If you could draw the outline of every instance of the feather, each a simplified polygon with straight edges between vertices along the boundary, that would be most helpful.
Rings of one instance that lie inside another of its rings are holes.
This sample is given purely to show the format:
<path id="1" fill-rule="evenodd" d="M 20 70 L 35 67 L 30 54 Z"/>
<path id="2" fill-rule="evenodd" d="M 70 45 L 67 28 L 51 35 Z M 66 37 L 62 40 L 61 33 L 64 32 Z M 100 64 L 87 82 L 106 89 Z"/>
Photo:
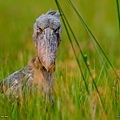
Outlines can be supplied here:
<path id="1" fill-rule="evenodd" d="M 19 92 L 22 91 L 24 86 L 26 86 L 30 88 L 30 89 L 34 86 L 35 86 L 42 91 L 42 93 L 49 96 L 52 91 L 54 83 L 54 79 L 55 63 L 57 51 L 59 45 L 61 40 L 61 32 L 62 30 L 60 20 L 60 15 L 58 11 L 49 11 L 45 14 L 42 14 L 41 16 L 37 18 L 35 23 L 34 24 L 34 28 L 33 39 L 35 44 L 36 50 L 36 55 L 27 66 L 17 71 L 10 75 L 0 83 L 0 85 L 1 91 L 7 94 L 13 93 L 12 94 L 18 95 Z"/>

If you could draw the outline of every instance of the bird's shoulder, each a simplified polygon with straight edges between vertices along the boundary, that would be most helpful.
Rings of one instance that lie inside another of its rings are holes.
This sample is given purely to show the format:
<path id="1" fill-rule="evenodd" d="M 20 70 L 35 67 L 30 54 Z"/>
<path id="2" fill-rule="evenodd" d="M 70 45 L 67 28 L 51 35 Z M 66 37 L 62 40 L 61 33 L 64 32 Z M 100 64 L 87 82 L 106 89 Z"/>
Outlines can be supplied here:
<path id="1" fill-rule="evenodd" d="M 3 80 L 1 83 L 5 85 L 10 85 L 17 84 L 21 82 L 22 82 L 22 80 L 28 79 L 31 75 L 32 77 L 33 71 L 32 73 L 32 68 L 29 66 L 27 66 L 13 73 Z"/>

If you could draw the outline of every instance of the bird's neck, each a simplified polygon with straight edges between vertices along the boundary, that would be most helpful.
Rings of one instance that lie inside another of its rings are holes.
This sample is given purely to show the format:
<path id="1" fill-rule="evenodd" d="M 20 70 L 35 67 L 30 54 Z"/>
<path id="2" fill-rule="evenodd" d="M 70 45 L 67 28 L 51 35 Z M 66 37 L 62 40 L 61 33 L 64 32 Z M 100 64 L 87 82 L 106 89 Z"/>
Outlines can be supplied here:
<path id="1" fill-rule="evenodd" d="M 36 56 L 29 62 L 29 66 L 30 66 L 35 69 L 42 69 L 43 67 L 43 66 L 39 60 L 40 59 Z"/>
<path id="2" fill-rule="evenodd" d="M 47 71 L 46 68 L 43 66 L 38 57 L 39 56 L 35 56 L 29 63 L 30 66 L 35 69 L 39 69 L 43 71 L 46 71 L 49 73 L 52 73 L 50 74 L 54 73 L 55 69 L 55 64 Z"/>
<path id="3" fill-rule="evenodd" d="M 50 71 L 47 71 L 40 61 L 38 57 L 36 55 L 31 61 L 29 64 L 29 65 L 33 70 L 34 68 L 34 82 L 38 84 L 38 86 L 39 84 L 41 88 L 43 93 L 47 94 L 51 93 L 49 92 L 52 91 L 53 86 L 54 82 L 54 77 L 55 65 L 52 66 L 49 70 Z"/>

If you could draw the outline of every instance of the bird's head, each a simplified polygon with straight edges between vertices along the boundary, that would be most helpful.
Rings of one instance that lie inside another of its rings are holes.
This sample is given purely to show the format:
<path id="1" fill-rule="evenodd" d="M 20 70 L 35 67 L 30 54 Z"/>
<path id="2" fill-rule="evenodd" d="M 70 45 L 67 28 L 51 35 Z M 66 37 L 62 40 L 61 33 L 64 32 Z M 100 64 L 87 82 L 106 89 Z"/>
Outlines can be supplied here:
<path id="1" fill-rule="evenodd" d="M 37 18 L 35 24 L 34 23 L 34 28 L 33 39 L 37 50 L 37 54 L 39 59 L 42 64 L 46 69 L 47 70 L 49 70 L 55 62 L 57 51 L 59 45 L 61 40 L 61 32 L 62 30 L 60 20 L 60 13 L 57 11 L 49 11 L 45 14 L 42 14 L 41 16 Z"/>

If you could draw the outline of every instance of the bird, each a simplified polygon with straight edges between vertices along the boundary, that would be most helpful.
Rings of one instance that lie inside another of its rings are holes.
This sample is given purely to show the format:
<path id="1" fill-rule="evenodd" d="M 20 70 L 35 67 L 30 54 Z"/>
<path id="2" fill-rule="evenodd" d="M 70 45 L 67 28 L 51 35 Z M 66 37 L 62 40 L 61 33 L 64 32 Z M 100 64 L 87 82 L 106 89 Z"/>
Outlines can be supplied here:
<path id="1" fill-rule="evenodd" d="M 16 95 L 23 91 L 24 86 L 26 86 L 31 89 L 35 87 L 42 92 L 42 94 L 48 97 L 49 98 L 53 90 L 54 82 L 55 64 L 56 59 L 57 55 L 58 48 L 60 44 L 61 40 L 61 36 L 62 30 L 60 19 L 60 14 L 58 10 L 57 11 L 53 10 L 50 10 L 44 14 L 40 15 L 36 20 L 33 26 L 34 29 L 32 37 L 34 42 L 35 46 L 36 53 L 32 60 L 23 68 L 15 72 L 7 77 L 1 81 L 0 86 L 1 91 L 6 94 L 9 95 L 9 94 Z"/>

